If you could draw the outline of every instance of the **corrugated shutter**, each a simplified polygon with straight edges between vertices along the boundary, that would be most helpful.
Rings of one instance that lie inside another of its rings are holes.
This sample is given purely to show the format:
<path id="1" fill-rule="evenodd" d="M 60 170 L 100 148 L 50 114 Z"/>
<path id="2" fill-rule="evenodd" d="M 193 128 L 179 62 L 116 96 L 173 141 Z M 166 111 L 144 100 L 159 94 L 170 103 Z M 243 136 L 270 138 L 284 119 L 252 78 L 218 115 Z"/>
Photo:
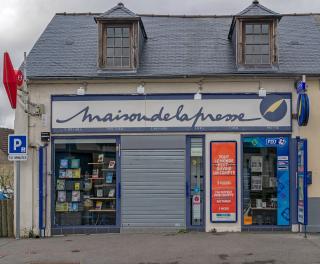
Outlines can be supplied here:
<path id="1" fill-rule="evenodd" d="M 122 192 L 121 217 L 122 227 L 125 229 L 147 229 L 151 228 L 156 229 L 178 229 L 185 228 L 185 137 L 181 136 L 162 136 L 154 137 L 142 136 L 140 137 L 134 136 L 122 138 L 121 163 L 121 186 Z"/>

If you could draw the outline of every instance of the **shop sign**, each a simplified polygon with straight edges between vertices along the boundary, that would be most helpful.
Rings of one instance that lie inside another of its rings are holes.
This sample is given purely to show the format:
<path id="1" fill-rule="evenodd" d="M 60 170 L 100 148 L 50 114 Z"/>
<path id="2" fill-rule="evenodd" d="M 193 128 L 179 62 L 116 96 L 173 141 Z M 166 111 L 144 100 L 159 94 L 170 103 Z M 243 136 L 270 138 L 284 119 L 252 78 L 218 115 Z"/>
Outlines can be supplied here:
<path id="1" fill-rule="evenodd" d="M 237 222 L 237 155 L 237 142 L 211 142 L 211 222 Z"/>
<path id="2" fill-rule="evenodd" d="M 308 210 L 308 195 L 307 190 L 308 192 L 307 185 L 308 176 L 307 161 L 307 140 L 305 139 L 297 139 L 297 183 L 298 211 L 298 223 L 305 225 L 309 224 L 308 223 L 308 216 L 307 218 Z"/>
<path id="3" fill-rule="evenodd" d="M 277 93 L 279 94 L 270 94 L 262 98 L 255 94 L 202 94 L 202 100 L 194 100 L 194 94 L 128 95 L 104 95 L 66 96 L 52 96 L 52 133 L 118 132 L 143 132 L 192 131 L 196 132 L 209 131 L 291 131 L 291 94 Z"/>

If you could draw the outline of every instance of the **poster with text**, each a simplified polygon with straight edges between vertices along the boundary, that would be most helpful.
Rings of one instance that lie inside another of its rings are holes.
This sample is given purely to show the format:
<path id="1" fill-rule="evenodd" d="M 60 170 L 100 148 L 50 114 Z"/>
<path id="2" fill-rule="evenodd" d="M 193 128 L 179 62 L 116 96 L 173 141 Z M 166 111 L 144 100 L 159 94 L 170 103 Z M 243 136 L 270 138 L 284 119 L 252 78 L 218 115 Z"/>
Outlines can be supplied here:
<path id="1" fill-rule="evenodd" d="M 237 220 L 236 203 L 237 205 L 237 182 L 237 142 L 211 142 L 211 222 L 236 222 Z"/>

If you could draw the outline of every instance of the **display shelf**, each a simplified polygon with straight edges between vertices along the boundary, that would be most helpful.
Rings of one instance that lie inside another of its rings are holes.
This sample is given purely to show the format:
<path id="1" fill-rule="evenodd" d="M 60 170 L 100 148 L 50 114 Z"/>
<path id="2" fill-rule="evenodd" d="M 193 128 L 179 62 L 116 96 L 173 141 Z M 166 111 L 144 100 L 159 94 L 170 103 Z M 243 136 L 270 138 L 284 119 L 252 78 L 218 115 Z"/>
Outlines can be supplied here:
<path id="1" fill-rule="evenodd" d="M 101 171 L 116 171 L 116 169 L 114 168 L 103 168 L 105 169 L 101 169 Z"/>
<path id="2" fill-rule="evenodd" d="M 264 208 L 260 208 L 254 207 L 250 209 L 255 210 L 277 210 L 277 208 L 270 208 L 272 207 Z"/>
<path id="3" fill-rule="evenodd" d="M 59 177 L 56 179 L 67 180 L 81 180 L 84 178 L 82 177 L 78 178 L 66 177 Z"/>
<path id="4" fill-rule="evenodd" d="M 91 177 L 87 179 L 94 180 L 104 180 L 104 178 L 102 177 L 95 178 Z"/>
<path id="5" fill-rule="evenodd" d="M 97 162 L 99 163 L 88 163 L 88 165 L 106 165 L 106 163 L 101 163 Z"/>
<path id="6" fill-rule="evenodd" d="M 114 209 L 90 209 L 89 212 L 116 212 L 116 210 Z"/>
<path id="7" fill-rule="evenodd" d="M 115 185 L 117 184 L 113 183 L 109 183 L 111 184 L 103 184 L 97 185 L 98 184 L 93 185 L 97 188 L 110 187 L 116 186 Z"/>
<path id="8" fill-rule="evenodd" d="M 102 197 L 91 197 L 88 199 L 95 200 L 116 200 L 116 198 Z"/>

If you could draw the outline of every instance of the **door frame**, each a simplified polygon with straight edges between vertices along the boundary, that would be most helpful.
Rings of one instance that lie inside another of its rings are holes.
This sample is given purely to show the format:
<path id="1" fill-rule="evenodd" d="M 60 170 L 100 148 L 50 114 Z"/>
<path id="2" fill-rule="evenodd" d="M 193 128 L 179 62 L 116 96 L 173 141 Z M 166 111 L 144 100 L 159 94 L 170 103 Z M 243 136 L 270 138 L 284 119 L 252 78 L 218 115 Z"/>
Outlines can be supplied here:
<path id="1" fill-rule="evenodd" d="M 185 187 L 186 209 L 186 229 L 189 230 L 201 231 L 205 231 L 206 221 L 206 154 L 206 140 L 205 135 L 186 135 L 186 182 Z M 202 138 L 203 140 L 202 158 L 203 164 L 203 204 L 202 215 L 201 215 L 203 220 L 202 225 L 196 226 L 192 226 L 191 224 L 190 203 L 189 204 L 190 198 L 190 185 L 191 181 L 190 168 L 191 144 L 191 138 Z"/>
<path id="2" fill-rule="evenodd" d="M 291 231 L 292 223 L 292 212 L 293 208 L 292 199 L 292 191 L 293 187 L 291 177 L 292 179 L 292 163 L 293 165 L 292 156 L 292 151 L 291 153 L 292 145 L 292 134 L 271 134 L 265 133 L 263 134 L 241 134 L 240 149 L 241 153 L 241 158 L 240 162 L 241 170 L 240 168 L 241 174 L 241 215 L 240 213 L 241 219 L 241 231 Z M 289 166 L 289 211 L 290 219 L 288 225 L 244 225 L 243 202 L 244 181 L 243 178 L 243 162 L 244 138 L 248 137 L 268 137 L 272 138 L 279 137 L 287 137 L 289 140 L 288 146 Z"/>

